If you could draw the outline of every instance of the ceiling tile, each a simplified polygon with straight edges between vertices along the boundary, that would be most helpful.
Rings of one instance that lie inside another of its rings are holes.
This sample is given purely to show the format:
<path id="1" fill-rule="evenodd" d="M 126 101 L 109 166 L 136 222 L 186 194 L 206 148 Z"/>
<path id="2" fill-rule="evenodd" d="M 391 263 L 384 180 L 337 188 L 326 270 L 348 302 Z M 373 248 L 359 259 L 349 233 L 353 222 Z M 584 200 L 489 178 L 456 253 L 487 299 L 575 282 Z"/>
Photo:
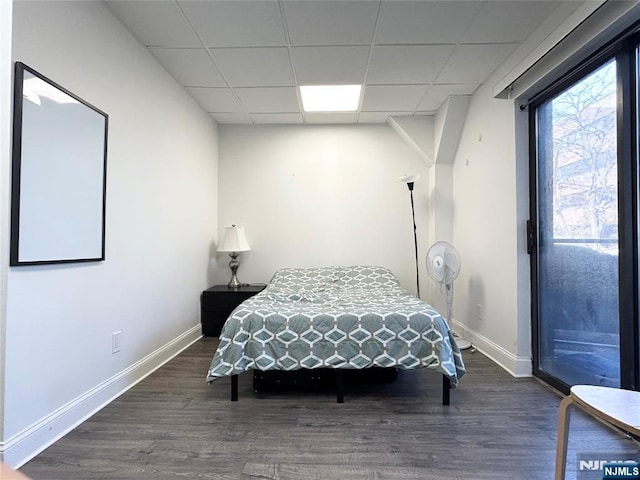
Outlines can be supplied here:
<path id="1" fill-rule="evenodd" d="M 299 111 L 298 101 L 295 87 L 267 87 L 265 88 L 239 88 L 235 89 L 243 104 L 250 113 L 294 113 Z"/>
<path id="2" fill-rule="evenodd" d="M 206 49 L 180 49 L 158 48 L 150 48 L 150 50 L 160 63 L 182 86 L 188 86 L 226 87 L 227 85 L 209 56 Z"/>
<path id="3" fill-rule="evenodd" d="M 278 2 L 273 0 L 251 0 L 235 1 L 231 0 L 201 1 L 179 1 L 187 17 L 196 29 L 206 47 L 264 46 L 285 46 L 285 36 Z"/>
<path id="4" fill-rule="evenodd" d="M 447 63 L 438 77 L 436 83 L 448 84 L 475 83 L 479 84 L 485 81 L 490 74 L 502 63 L 517 46 L 516 44 L 488 44 L 486 45 L 461 45 L 457 46 L 452 56 Z"/>
<path id="5" fill-rule="evenodd" d="M 271 114 L 267 113 L 263 114 L 255 113 L 250 116 L 256 124 L 303 124 L 303 117 L 301 113 L 293 113 Z"/>
<path id="6" fill-rule="evenodd" d="M 284 8 L 291 45 L 341 45 L 370 44 L 373 36 L 378 8 L 378 2 L 370 1 L 352 1 L 343 0 L 339 1 L 282 1 Z"/>
<path id="7" fill-rule="evenodd" d="M 117 1 L 111 0 L 106 2 L 106 6 L 116 17 L 138 40 L 142 45 L 149 46 L 198 47 L 202 45 L 189 23 L 176 3 L 167 1 L 153 2 Z"/>
<path id="8" fill-rule="evenodd" d="M 452 43 L 457 43 L 482 7 L 483 2 L 477 1 L 458 1 L 442 0 L 440 1 L 383 1 L 375 40 L 379 44 L 418 44 L 435 43 L 439 44 Z"/>
<path id="9" fill-rule="evenodd" d="M 416 108 L 428 87 L 427 85 L 376 85 L 365 87 L 364 97 L 361 111 L 389 111 L 393 110 L 413 112 Z"/>
<path id="10" fill-rule="evenodd" d="M 374 46 L 366 80 L 366 84 L 428 84 L 434 80 L 453 51 L 455 46 Z"/>
<path id="11" fill-rule="evenodd" d="M 476 84 L 456 84 L 454 85 L 431 85 L 428 89 L 417 108 L 419 111 L 431 111 L 439 109 L 443 102 L 451 95 L 469 95 L 474 92 L 478 85 Z"/>
<path id="12" fill-rule="evenodd" d="M 251 118 L 248 114 L 242 113 L 212 113 L 211 116 L 215 120 L 220 124 L 252 124 Z"/>
<path id="13" fill-rule="evenodd" d="M 332 112 L 322 113 L 314 112 L 314 113 L 305 113 L 306 119 L 308 124 L 356 124 L 357 112 Z"/>
<path id="14" fill-rule="evenodd" d="M 363 84 L 370 47 L 359 46 L 355 47 L 293 47 L 291 53 L 297 79 L 300 85 L 353 84 Z"/>
<path id="15" fill-rule="evenodd" d="M 294 80 L 287 48 L 227 48 L 225 49 L 210 49 L 213 57 L 220 70 L 231 86 L 254 86 L 258 87 L 267 86 L 294 86 Z"/>
<path id="16" fill-rule="evenodd" d="M 230 89 L 226 88 L 211 88 L 187 87 L 184 89 L 199 102 L 207 112 L 215 112 L 240 113 L 244 111 Z"/>
<path id="17" fill-rule="evenodd" d="M 358 124 L 371 123 L 385 123 L 390 116 L 403 116 L 412 115 L 413 112 L 388 112 L 361 112 L 358 117 Z"/>
<path id="18" fill-rule="evenodd" d="M 461 43 L 508 43 L 524 41 L 543 20 L 559 7 L 562 2 L 546 0 L 530 1 L 523 1 L 489 0 L 484 6 L 479 14 L 461 39 Z"/>

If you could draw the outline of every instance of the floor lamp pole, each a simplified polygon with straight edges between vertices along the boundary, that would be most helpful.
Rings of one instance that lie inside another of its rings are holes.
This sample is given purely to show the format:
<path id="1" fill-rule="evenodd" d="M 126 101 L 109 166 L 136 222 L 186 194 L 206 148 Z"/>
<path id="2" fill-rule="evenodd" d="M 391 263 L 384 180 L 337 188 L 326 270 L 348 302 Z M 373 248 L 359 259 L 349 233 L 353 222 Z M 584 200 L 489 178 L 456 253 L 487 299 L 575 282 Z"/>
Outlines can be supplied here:
<path id="1" fill-rule="evenodd" d="M 407 185 L 409 189 L 410 193 L 411 204 L 413 225 L 414 240 L 415 252 L 416 279 L 417 291 L 417 297 L 420 298 L 419 270 L 418 269 L 418 252 L 417 235 L 417 231 L 415 219 L 415 212 L 414 205 L 413 192 L 414 182 L 408 182 Z"/>

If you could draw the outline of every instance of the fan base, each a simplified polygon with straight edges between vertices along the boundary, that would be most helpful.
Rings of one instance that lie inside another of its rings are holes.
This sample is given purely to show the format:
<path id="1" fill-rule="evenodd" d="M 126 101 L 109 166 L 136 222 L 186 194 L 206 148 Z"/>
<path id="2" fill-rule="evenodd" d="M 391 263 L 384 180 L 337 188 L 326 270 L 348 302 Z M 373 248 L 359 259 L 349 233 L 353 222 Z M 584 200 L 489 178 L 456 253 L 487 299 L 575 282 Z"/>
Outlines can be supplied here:
<path id="1" fill-rule="evenodd" d="M 472 346 L 471 342 L 463 338 L 458 334 L 454 332 L 453 335 L 455 339 L 455 341 L 459 349 L 462 350 L 468 349 Z"/>

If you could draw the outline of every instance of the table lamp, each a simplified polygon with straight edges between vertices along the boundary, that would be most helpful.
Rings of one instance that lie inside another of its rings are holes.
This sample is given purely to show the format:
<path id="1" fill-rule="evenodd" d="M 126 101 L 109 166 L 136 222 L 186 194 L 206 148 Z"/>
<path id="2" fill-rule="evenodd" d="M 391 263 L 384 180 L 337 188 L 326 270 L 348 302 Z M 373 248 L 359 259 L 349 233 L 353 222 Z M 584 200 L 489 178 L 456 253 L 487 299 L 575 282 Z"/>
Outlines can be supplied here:
<path id="1" fill-rule="evenodd" d="M 224 237 L 217 250 L 219 252 L 228 252 L 231 258 L 229 264 L 232 274 L 231 280 L 228 284 L 228 288 L 239 288 L 242 284 L 238 281 L 237 274 L 237 270 L 239 266 L 239 263 L 237 259 L 239 252 L 249 251 L 250 247 L 245 237 L 244 228 L 240 226 L 233 225 L 229 227 L 225 227 L 225 232 Z"/>

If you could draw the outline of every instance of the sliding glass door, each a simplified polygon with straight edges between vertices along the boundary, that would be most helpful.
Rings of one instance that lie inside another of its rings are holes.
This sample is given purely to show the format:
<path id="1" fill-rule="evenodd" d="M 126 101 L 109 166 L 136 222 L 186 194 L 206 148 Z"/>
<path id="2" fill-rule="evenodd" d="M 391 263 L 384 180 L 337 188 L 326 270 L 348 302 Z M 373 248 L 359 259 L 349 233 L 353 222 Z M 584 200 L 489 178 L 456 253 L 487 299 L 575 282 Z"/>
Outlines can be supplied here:
<path id="1" fill-rule="evenodd" d="M 637 48 L 626 39 L 601 55 L 598 60 L 548 90 L 531 104 L 531 216 L 529 231 L 532 277 L 533 350 L 534 374 L 563 390 L 575 384 L 588 384 L 637 389 L 638 365 L 638 244 L 637 120 L 636 83 L 638 68 Z"/>

